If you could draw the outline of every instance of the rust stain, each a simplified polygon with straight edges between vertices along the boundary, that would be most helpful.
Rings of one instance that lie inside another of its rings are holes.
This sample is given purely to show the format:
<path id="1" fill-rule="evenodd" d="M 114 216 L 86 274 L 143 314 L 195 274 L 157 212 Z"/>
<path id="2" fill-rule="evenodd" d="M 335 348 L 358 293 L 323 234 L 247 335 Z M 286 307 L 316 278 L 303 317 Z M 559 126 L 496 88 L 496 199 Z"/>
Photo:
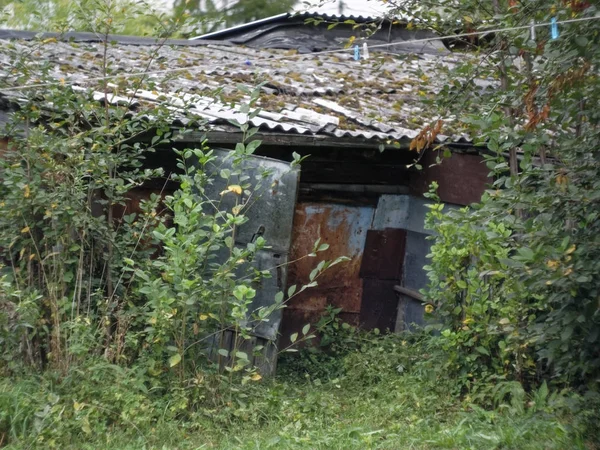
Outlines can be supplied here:
<path id="1" fill-rule="evenodd" d="M 345 206 L 336 204 L 308 203 L 297 203 L 295 214 L 290 255 L 290 261 L 301 259 L 288 267 L 288 286 L 296 284 L 298 288 L 309 283 L 309 275 L 321 260 L 332 260 L 340 256 L 347 256 L 351 260 L 333 267 L 322 274 L 317 280 L 318 286 L 306 290 L 292 299 L 284 311 L 282 325 L 282 337 L 285 344 L 289 335 L 302 329 L 305 324 L 317 322 L 324 312 L 327 305 L 342 309 L 340 316 L 343 320 L 358 326 L 362 295 L 362 281 L 359 275 L 367 230 L 371 227 L 374 211 L 372 207 Z M 329 243 L 329 249 L 318 254 L 317 258 L 304 257 L 312 252 L 315 243 L 321 237 L 321 243 Z"/>

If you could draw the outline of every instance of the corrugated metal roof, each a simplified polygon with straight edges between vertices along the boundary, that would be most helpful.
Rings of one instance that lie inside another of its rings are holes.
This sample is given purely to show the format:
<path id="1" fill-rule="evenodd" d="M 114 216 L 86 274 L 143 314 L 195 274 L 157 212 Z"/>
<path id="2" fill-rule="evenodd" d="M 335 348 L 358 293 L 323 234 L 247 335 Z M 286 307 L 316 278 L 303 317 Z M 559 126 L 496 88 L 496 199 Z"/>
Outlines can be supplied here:
<path id="1" fill-rule="evenodd" d="M 227 129 L 232 119 L 243 123 L 247 118 L 235 104 L 249 100 L 237 85 L 251 88 L 263 82 L 258 106 L 261 112 L 249 122 L 262 130 L 332 138 L 350 137 L 379 141 L 413 139 L 424 126 L 438 120 L 441 116 L 434 102 L 437 92 L 445 86 L 443 74 L 462 64 L 468 56 L 448 54 L 438 55 L 409 53 L 398 55 L 373 52 L 370 61 L 354 61 L 351 53 L 299 55 L 279 50 L 264 50 L 212 44 L 199 46 L 174 45 L 159 47 L 155 45 L 117 42 L 108 46 L 108 63 L 112 74 L 137 73 L 148 65 L 150 71 L 174 71 L 169 76 L 151 75 L 146 77 L 145 89 L 131 93 L 113 84 L 114 93 L 108 97 L 110 102 L 130 105 L 167 103 L 178 121 L 195 117 L 204 118 L 215 127 Z M 103 45 L 97 42 L 65 42 L 52 40 L 43 41 L 27 40 L 0 41 L 0 77 L 7 82 L 16 82 L 10 54 L 30 52 L 31 56 L 26 63 L 28 78 L 18 77 L 20 84 L 37 82 L 39 71 L 46 70 L 54 78 L 77 89 L 98 89 Z M 448 119 L 439 140 L 469 142 L 463 124 Z M 488 80 L 477 80 L 478 89 L 485 89 L 494 83 Z M 183 108 L 184 103 L 193 101 L 193 108 Z M 104 100 L 104 94 L 92 93 L 99 100 Z"/>

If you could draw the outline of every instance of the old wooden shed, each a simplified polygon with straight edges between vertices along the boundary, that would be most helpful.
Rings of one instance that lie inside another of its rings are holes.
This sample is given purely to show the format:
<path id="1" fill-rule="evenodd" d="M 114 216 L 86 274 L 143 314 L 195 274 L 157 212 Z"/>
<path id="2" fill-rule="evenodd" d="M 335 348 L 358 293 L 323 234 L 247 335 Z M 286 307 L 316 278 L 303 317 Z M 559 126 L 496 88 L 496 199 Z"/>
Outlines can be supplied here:
<path id="1" fill-rule="evenodd" d="M 236 105 L 248 99 L 240 85 L 250 87 L 262 83 L 256 115 L 249 120 L 262 144 L 256 152 L 255 164 L 268 164 L 287 177 L 283 187 L 264 200 L 264 207 L 244 227 L 238 238 L 242 244 L 261 226 L 272 249 L 260 258 L 263 267 L 272 267 L 308 254 L 317 238 L 330 245 L 326 257 L 348 256 L 351 260 L 327 272 L 316 287 L 295 298 L 278 318 L 258 332 L 258 337 L 274 343 L 319 318 L 328 304 L 342 309 L 341 317 L 352 325 L 400 331 L 422 321 L 423 305 L 409 293 L 426 286 L 424 267 L 429 247 L 424 222 L 427 204 L 423 196 L 432 181 L 438 181 L 440 199 L 451 205 L 465 205 L 478 200 L 489 182 L 488 171 L 462 124 L 441 116 L 435 105 L 435 95 L 445 87 L 443 74 L 460 65 L 469 55 L 451 53 L 436 36 L 409 30 L 403 25 L 389 24 L 389 32 L 376 34 L 374 39 L 396 45 L 372 51 L 369 59 L 355 60 L 353 52 L 343 49 L 343 43 L 354 34 L 362 46 L 363 36 L 351 27 L 339 27 L 332 38 L 321 27 L 307 24 L 289 15 L 194 40 L 174 40 L 159 44 L 155 39 L 110 36 L 109 60 L 117 69 L 114 78 L 138 72 L 138 62 L 149 52 L 156 54 L 150 77 L 152 88 L 131 93 L 115 91 L 108 101 L 116 103 L 124 99 L 147 104 L 166 102 L 173 107 L 173 128 L 186 121 L 185 113 L 177 111 L 179 101 L 192 99 L 194 116 L 203 118 L 206 127 L 180 137 L 180 146 L 195 146 L 207 138 L 212 147 L 226 151 L 240 141 L 240 131 L 230 122 L 248 120 Z M 75 89 L 89 89 L 95 76 L 102 40 L 95 35 L 80 33 L 58 36 L 0 30 L 0 43 L 14 49 L 35 52 L 32 69 L 43 60 L 56 80 Z M 270 302 L 275 292 L 292 284 L 305 284 L 315 262 L 305 258 L 277 273 L 258 297 L 257 304 Z M 0 89 L 0 123 L 5 122 L 13 104 L 18 103 L 19 89 Z M 168 174 L 176 162 L 168 148 L 147 160 L 150 165 L 163 166 Z M 130 208 L 159 188 L 151 184 L 131 192 Z M 306 157 L 299 174 L 284 171 L 295 152 Z M 7 52 L 0 52 L 0 75 L 9 75 L 11 62 Z M 417 138 L 431 141 L 420 152 L 410 148 Z M 493 84 L 488 80 L 471 80 L 476 89 L 485 89 Z M 438 161 L 441 145 L 452 155 Z M 399 302 L 394 286 L 405 287 Z M 438 124 L 442 127 L 438 135 L 427 128 Z M 324 17 L 325 23 L 349 18 Z"/>

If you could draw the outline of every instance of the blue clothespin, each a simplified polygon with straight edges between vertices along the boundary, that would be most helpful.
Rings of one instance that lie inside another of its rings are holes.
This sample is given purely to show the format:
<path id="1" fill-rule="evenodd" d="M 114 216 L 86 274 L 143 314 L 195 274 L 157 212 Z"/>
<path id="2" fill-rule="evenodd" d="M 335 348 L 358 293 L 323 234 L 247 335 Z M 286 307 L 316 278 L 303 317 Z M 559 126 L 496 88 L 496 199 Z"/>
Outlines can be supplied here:
<path id="1" fill-rule="evenodd" d="M 360 49 L 358 45 L 356 45 L 354 49 L 354 60 L 359 61 L 360 59 Z"/>
<path id="2" fill-rule="evenodd" d="M 551 20 L 551 36 L 553 40 L 558 38 L 559 37 L 559 33 L 557 21 L 556 17 L 553 17 Z"/>
<path id="3" fill-rule="evenodd" d="M 245 62 L 245 65 L 250 66 L 253 64 L 251 62 L 248 58 Z"/>

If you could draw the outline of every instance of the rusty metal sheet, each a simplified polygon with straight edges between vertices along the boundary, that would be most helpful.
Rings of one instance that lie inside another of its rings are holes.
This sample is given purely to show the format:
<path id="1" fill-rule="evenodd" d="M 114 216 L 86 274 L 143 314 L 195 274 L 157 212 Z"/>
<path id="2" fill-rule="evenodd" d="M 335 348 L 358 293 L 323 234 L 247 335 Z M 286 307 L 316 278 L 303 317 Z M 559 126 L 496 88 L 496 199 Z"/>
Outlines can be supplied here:
<path id="1" fill-rule="evenodd" d="M 384 230 L 370 230 L 367 232 L 366 243 L 360 273 L 360 278 L 369 278 L 383 280 L 400 280 L 402 275 L 406 238 L 406 230 L 389 228 Z"/>
<path id="2" fill-rule="evenodd" d="M 307 290 L 295 297 L 284 311 L 282 333 L 283 345 L 291 333 L 299 331 L 305 324 L 316 322 L 323 314 L 327 305 L 342 309 L 341 318 L 351 324 L 358 325 L 362 294 L 362 283 L 359 274 L 367 232 L 373 220 L 374 208 L 370 206 L 351 206 L 336 204 L 309 202 L 297 203 L 294 221 L 290 261 L 298 260 L 288 267 L 288 285 L 306 285 L 309 281 L 309 275 L 321 259 L 331 260 L 341 256 L 349 257 L 350 261 L 338 265 L 325 272 L 318 280 L 318 286 Z M 312 251 L 315 241 L 319 239 L 330 246 L 328 250 L 319 254 L 318 258 L 306 258 Z"/>
<path id="3" fill-rule="evenodd" d="M 460 205 L 467 205 L 480 201 L 481 197 L 485 190 L 493 181 L 489 176 L 489 171 L 486 166 L 484 158 L 478 155 L 470 154 L 453 153 L 450 158 L 444 158 L 441 164 L 436 164 L 436 153 L 428 151 L 423 157 L 421 164 L 425 170 L 411 174 L 410 188 L 412 194 L 421 195 L 429 190 L 430 185 L 434 180 L 439 184 L 438 193 L 442 202 Z"/>

